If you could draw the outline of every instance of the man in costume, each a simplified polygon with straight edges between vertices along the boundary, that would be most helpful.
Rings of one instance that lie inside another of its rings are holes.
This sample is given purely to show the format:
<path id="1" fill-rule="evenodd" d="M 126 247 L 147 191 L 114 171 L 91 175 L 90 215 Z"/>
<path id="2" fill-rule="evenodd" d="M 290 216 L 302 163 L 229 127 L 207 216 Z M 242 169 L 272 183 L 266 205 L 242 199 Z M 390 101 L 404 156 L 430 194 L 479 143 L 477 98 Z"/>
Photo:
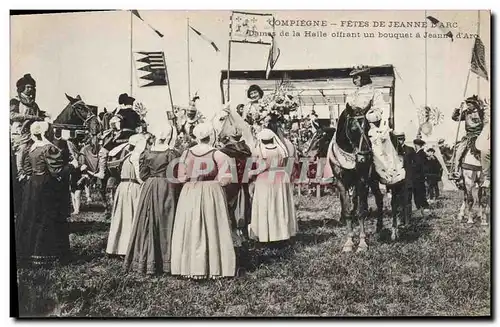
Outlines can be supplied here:
<path id="1" fill-rule="evenodd" d="M 202 114 L 197 110 L 196 105 L 194 100 L 193 100 L 191 101 L 190 102 L 190 106 L 186 112 L 186 120 L 181 127 L 181 133 L 184 133 L 184 137 L 188 137 L 190 139 L 190 143 L 194 141 L 195 137 L 193 133 L 194 128 L 205 120 Z"/>
<path id="2" fill-rule="evenodd" d="M 370 125 L 370 129 L 367 136 L 370 138 L 375 169 L 380 176 L 383 183 L 389 185 L 397 183 L 405 178 L 405 173 L 403 166 L 397 155 L 395 148 L 390 141 L 390 137 L 389 133 L 391 129 L 389 122 L 390 115 L 389 108 L 386 104 L 380 91 L 375 88 L 370 77 L 370 69 L 366 66 L 358 66 L 353 69 L 350 74 L 354 84 L 357 88 L 352 94 L 347 97 L 346 108 L 352 108 L 355 116 L 362 112 Z"/>
<path id="3" fill-rule="evenodd" d="M 491 158 L 491 143 L 490 133 L 491 129 L 490 117 L 491 113 L 489 103 L 485 101 L 484 110 L 484 125 L 482 130 L 480 134 L 476 140 L 476 147 L 481 153 L 481 159 L 482 173 L 481 175 L 482 187 L 490 188 L 490 172 L 491 166 L 490 162 Z"/>
<path id="4" fill-rule="evenodd" d="M 456 145 L 455 155 L 453 163 L 453 170 L 451 174 L 450 179 L 458 180 L 460 177 L 460 168 L 468 149 L 476 159 L 480 160 L 481 153 L 476 147 L 476 140 L 483 130 L 484 124 L 484 112 L 481 102 L 475 94 L 465 100 L 466 108 L 464 108 L 464 103 L 462 103 L 460 108 L 456 108 L 453 113 L 452 118 L 455 121 L 465 121 L 465 127 L 466 135 Z"/>
<path id="5" fill-rule="evenodd" d="M 39 108 L 36 102 L 36 82 L 30 74 L 26 74 L 16 82 L 17 94 L 14 98 L 10 99 L 11 148 L 10 154 L 12 167 L 11 166 L 14 209 L 16 215 L 19 212 L 22 195 L 22 184 L 26 178 L 26 174 L 23 169 L 23 165 L 24 159 L 28 152 L 32 142 L 31 138 L 30 129 L 31 124 L 36 121 L 42 121 L 47 117 L 46 113 Z"/>
<path id="6" fill-rule="evenodd" d="M 41 111 L 35 100 L 36 98 L 36 82 L 30 74 L 26 74 L 16 82 L 16 86 L 18 95 L 10 100 L 10 113 L 12 146 L 16 156 L 16 163 L 18 171 L 18 176 L 22 179 L 24 175 L 21 164 L 26 153 L 28 143 L 30 142 L 30 125 L 36 121 L 43 121 L 47 116 L 45 112 Z"/>
<path id="7" fill-rule="evenodd" d="M 135 98 L 129 96 L 129 95 L 125 93 L 120 95 L 118 100 L 119 106 L 115 112 L 115 117 L 120 119 L 119 127 L 120 133 L 119 139 L 124 139 L 128 142 L 129 137 L 137 133 L 137 129 L 141 124 L 141 118 L 139 114 L 133 109 L 133 105 L 135 101 Z"/>

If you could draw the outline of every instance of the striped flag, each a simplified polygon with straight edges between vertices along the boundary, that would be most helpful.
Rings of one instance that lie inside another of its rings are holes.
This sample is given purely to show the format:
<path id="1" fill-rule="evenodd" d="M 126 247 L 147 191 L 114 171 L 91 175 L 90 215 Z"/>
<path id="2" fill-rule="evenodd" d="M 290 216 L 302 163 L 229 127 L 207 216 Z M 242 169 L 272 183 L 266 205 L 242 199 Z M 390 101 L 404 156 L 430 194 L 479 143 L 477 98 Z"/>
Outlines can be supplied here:
<path id="1" fill-rule="evenodd" d="M 443 23 L 442 23 L 437 19 L 432 16 L 427 16 L 427 19 L 432 23 L 432 27 L 438 27 L 446 36 L 450 37 L 453 42 L 453 34 L 450 29 L 445 28 Z"/>
<path id="2" fill-rule="evenodd" d="M 269 52 L 267 64 L 266 69 L 266 79 L 268 79 L 271 71 L 274 67 L 280 55 L 280 50 L 277 45 L 276 41 L 276 37 L 272 37 L 272 41 L 271 46 Z"/>
<path id="3" fill-rule="evenodd" d="M 217 46 L 214 41 L 213 41 L 197 30 L 190 25 L 189 24 L 190 29 L 194 32 L 204 40 L 210 44 L 214 49 L 217 53 L 218 52 L 220 51 L 218 47 Z"/>
<path id="4" fill-rule="evenodd" d="M 137 67 L 139 82 L 140 87 L 156 86 L 161 85 L 167 85 L 166 68 L 164 53 L 160 51 L 155 52 L 134 52 L 136 67 Z"/>
<path id="5" fill-rule="evenodd" d="M 161 38 L 165 37 L 164 36 L 164 35 L 154 28 L 141 17 L 138 11 L 139 10 L 131 10 L 132 13 L 138 18 L 145 23 Z"/>
<path id="6" fill-rule="evenodd" d="M 486 68 L 485 53 L 485 48 L 483 43 L 478 36 L 475 40 L 474 46 L 472 51 L 471 66 L 471 71 L 480 76 L 488 80 L 488 73 Z"/>

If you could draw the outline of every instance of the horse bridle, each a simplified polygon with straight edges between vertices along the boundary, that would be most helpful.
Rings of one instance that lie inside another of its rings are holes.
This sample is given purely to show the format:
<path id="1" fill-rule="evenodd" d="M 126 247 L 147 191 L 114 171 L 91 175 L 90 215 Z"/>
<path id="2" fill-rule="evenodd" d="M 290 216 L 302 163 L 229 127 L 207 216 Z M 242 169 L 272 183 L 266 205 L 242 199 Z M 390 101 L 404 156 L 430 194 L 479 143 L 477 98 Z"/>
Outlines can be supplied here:
<path id="1" fill-rule="evenodd" d="M 364 155 L 371 152 L 372 151 L 370 143 L 364 131 L 366 120 L 364 115 L 359 115 L 357 116 L 353 116 L 346 120 L 346 125 L 348 125 L 349 121 L 351 118 L 354 122 L 355 127 L 357 128 L 361 135 L 358 146 L 356 148 L 356 146 L 350 137 L 349 134 L 346 135 L 351 145 L 355 151 L 355 154 L 360 154 Z M 361 146 L 363 145 L 363 141 L 365 141 L 368 147 L 368 151 L 361 151 Z M 359 123 L 359 119 L 363 119 L 363 120 L 362 124 Z M 350 126 L 346 126 L 346 130 L 350 130 L 347 128 Z"/>
<path id="2" fill-rule="evenodd" d="M 97 117 L 90 109 L 85 102 L 82 101 L 84 100 L 79 100 L 74 103 L 71 104 L 71 106 L 78 117 L 79 118 L 85 123 L 83 124 L 88 123 L 86 122 L 95 116 L 96 117 Z M 82 104 L 85 108 L 87 111 L 87 117 L 83 117 L 77 107 L 74 107 L 78 104 Z"/>

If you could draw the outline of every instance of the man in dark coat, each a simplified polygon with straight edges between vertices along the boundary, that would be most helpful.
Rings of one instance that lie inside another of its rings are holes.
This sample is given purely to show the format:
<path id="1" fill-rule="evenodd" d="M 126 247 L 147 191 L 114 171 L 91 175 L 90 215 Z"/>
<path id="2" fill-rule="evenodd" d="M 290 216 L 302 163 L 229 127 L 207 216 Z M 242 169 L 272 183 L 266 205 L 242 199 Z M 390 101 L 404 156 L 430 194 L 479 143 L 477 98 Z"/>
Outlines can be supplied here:
<path id="1" fill-rule="evenodd" d="M 241 131 L 236 128 L 229 134 L 229 140 L 220 151 L 232 158 L 234 158 L 236 163 L 236 167 L 238 174 L 238 180 L 225 186 L 225 190 L 228 208 L 232 229 L 243 237 L 244 241 L 248 240 L 247 229 L 251 215 L 251 208 L 249 187 L 248 183 L 242 183 L 245 168 L 247 159 L 252 156 L 251 150 L 244 140 L 241 140 L 242 135 Z M 242 274 L 244 270 L 243 265 L 246 260 L 247 249 L 246 244 L 242 244 L 242 248 L 237 248 L 237 261 L 238 275 Z"/>
<path id="2" fill-rule="evenodd" d="M 120 119 L 120 126 L 121 134 L 120 139 L 123 139 L 127 141 L 129 137 L 137 132 L 136 129 L 140 126 L 141 122 L 141 117 L 132 107 L 135 101 L 135 98 L 129 96 L 129 95 L 125 93 L 120 95 L 118 101 L 120 106 L 116 109 L 115 116 Z"/>
<path id="3" fill-rule="evenodd" d="M 393 134 L 396 139 L 397 143 L 396 149 L 399 156 L 403 158 L 403 167 L 405 170 L 405 178 L 402 184 L 398 183 L 392 187 L 390 187 L 391 191 L 393 211 L 397 212 L 403 224 L 409 224 L 412 214 L 413 179 L 413 171 L 415 163 L 415 149 L 405 144 L 405 134 L 401 132 L 394 132 Z"/>
<path id="4" fill-rule="evenodd" d="M 432 148 L 428 148 L 427 153 L 428 157 L 426 171 L 426 179 L 428 186 L 429 197 L 429 201 L 435 201 L 439 196 L 439 188 L 438 183 L 441 179 L 443 170 L 441 164 L 437 159 L 435 155 L 435 150 Z"/>
<path id="5" fill-rule="evenodd" d="M 414 201 L 417 209 L 421 210 L 423 214 L 427 213 L 429 208 L 429 203 L 428 205 L 426 194 L 425 175 L 427 163 L 427 155 L 424 149 L 425 141 L 416 138 L 413 142 L 416 150 L 413 173 L 412 179 L 413 187 L 413 191 Z"/>

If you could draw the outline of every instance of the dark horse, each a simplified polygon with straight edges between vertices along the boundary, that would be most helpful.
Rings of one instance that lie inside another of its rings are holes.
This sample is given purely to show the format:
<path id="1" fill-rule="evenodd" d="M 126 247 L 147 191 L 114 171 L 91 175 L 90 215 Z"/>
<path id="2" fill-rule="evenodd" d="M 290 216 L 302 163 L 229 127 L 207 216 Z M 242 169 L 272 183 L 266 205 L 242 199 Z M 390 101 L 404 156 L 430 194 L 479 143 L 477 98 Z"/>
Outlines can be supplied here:
<path id="1" fill-rule="evenodd" d="M 368 248 L 364 223 L 365 219 L 368 215 L 368 196 L 370 188 L 374 195 L 377 207 L 377 231 L 382 230 L 383 196 L 379 187 L 380 178 L 375 170 L 373 162 L 373 154 L 368 134 L 370 126 L 365 117 L 366 112 L 370 109 L 372 102 L 365 108 L 352 108 L 348 103 L 339 118 L 337 129 L 332 138 L 330 133 L 319 134 L 309 147 L 308 154 L 313 147 L 318 147 L 322 144 L 325 146 L 324 137 L 329 136 L 331 141 L 327 146 L 329 162 L 333 175 L 333 185 L 338 189 L 341 203 L 341 221 L 346 222 L 348 230 L 347 240 L 343 247 L 343 252 L 351 252 L 354 246 L 352 221 L 353 216 L 357 214 L 360 226 L 360 240 L 357 251 L 363 251 Z"/>
<path id="2" fill-rule="evenodd" d="M 79 95 L 72 97 L 66 94 L 66 97 L 69 101 L 68 105 L 65 107 L 54 121 L 54 127 L 64 128 L 70 127 L 84 130 L 86 131 L 85 146 L 78 151 L 80 151 L 78 160 L 80 164 L 84 164 L 88 167 L 90 171 L 97 171 L 99 164 L 99 136 L 103 130 L 103 126 L 99 120 L 97 113 L 96 107 L 86 104 Z M 92 185 L 96 185 L 99 192 L 104 202 L 106 202 L 106 184 L 110 174 L 106 174 L 104 178 L 97 183 L 94 177 Z"/>

